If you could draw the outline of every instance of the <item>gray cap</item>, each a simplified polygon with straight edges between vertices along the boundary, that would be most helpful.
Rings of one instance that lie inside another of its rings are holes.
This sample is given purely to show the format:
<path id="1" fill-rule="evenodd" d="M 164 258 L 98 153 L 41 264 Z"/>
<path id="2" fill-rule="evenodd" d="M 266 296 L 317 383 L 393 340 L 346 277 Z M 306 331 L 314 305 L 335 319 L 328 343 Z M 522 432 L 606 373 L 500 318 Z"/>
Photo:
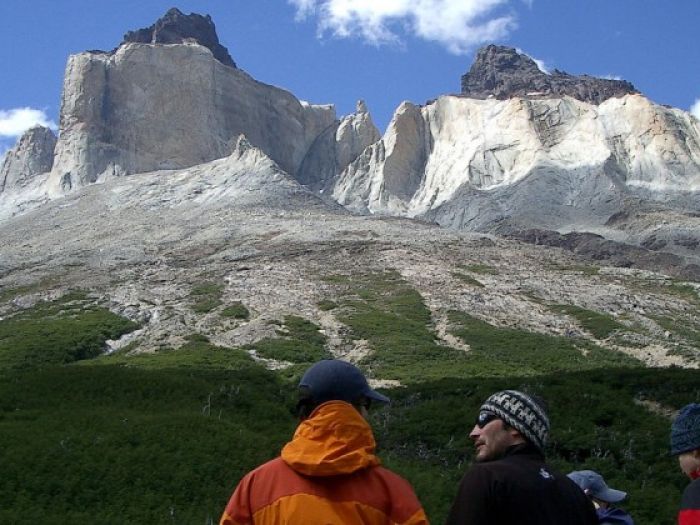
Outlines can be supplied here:
<path id="1" fill-rule="evenodd" d="M 314 364 L 308 369 L 300 380 L 299 387 L 307 388 L 312 399 L 317 403 L 321 403 L 333 400 L 339 400 L 353 403 L 363 397 L 382 403 L 389 403 L 389 398 L 377 392 L 370 387 L 365 377 L 359 369 L 350 363 L 339 360 L 323 360 Z"/>
<path id="2" fill-rule="evenodd" d="M 616 503 L 624 500 L 627 496 L 626 492 L 610 488 L 606 483 L 603 477 L 595 471 L 589 470 L 584 470 L 580 471 L 574 471 L 568 474 L 568 477 L 578 485 L 583 490 L 591 496 L 599 500 L 609 503 Z"/>

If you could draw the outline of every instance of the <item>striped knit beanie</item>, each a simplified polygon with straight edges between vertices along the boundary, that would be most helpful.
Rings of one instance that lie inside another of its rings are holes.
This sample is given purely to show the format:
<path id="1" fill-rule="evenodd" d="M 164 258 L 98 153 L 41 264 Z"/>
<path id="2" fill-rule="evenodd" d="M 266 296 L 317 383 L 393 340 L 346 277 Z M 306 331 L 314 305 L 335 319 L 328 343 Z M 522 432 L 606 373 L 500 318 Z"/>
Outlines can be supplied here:
<path id="1" fill-rule="evenodd" d="M 700 404 L 695 403 L 691 403 L 682 408 L 672 424 L 671 437 L 671 455 L 679 455 L 696 449 L 700 449 Z"/>
<path id="2" fill-rule="evenodd" d="M 526 439 L 543 452 L 548 440 L 550 427 L 548 417 L 542 406 L 531 397 L 519 391 L 511 390 L 504 390 L 491 395 L 481 406 L 480 410 L 492 413 L 496 415 L 509 425 L 519 431 Z"/>

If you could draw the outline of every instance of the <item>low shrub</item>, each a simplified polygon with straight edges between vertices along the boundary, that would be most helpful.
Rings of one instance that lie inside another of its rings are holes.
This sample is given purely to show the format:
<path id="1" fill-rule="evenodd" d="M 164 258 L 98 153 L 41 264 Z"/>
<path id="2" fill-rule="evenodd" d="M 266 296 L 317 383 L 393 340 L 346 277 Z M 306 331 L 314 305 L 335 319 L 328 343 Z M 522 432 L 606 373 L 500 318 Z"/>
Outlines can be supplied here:
<path id="1" fill-rule="evenodd" d="M 237 319 L 248 319 L 250 315 L 249 311 L 240 301 L 236 301 L 231 303 L 221 311 L 221 316 L 226 317 Z"/>
<path id="2" fill-rule="evenodd" d="M 104 350 L 106 340 L 117 339 L 123 335 L 138 328 L 138 324 L 115 314 L 104 308 L 94 305 L 82 293 L 72 293 L 52 302 L 38 303 L 34 307 L 20 311 L 0 322 L 0 370 L 11 368 L 33 368 L 55 364 L 64 364 L 99 356 Z"/>

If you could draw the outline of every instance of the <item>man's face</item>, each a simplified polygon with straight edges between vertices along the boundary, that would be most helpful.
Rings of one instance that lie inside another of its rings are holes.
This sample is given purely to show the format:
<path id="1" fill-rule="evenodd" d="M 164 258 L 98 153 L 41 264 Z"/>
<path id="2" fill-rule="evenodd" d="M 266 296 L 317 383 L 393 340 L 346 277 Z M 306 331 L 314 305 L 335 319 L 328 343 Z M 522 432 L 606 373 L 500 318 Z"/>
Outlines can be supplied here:
<path id="1" fill-rule="evenodd" d="M 690 477 L 691 473 L 699 469 L 700 469 L 700 449 L 688 452 L 679 455 L 678 458 L 679 464 L 681 469 L 685 475 Z"/>
<path id="2" fill-rule="evenodd" d="M 491 461 L 502 457 L 507 449 L 511 446 L 523 442 L 522 438 L 517 431 L 511 428 L 506 428 L 503 421 L 492 414 L 482 412 L 477 421 L 469 436 L 473 440 L 476 451 L 475 461 L 480 462 Z"/>

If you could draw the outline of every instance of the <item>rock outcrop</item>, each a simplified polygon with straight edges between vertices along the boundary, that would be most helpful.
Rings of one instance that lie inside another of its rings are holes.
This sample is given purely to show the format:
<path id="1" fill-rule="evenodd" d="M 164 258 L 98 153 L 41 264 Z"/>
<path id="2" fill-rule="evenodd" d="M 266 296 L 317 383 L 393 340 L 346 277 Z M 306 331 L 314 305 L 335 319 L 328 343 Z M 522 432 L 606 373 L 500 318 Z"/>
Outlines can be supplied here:
<path id="1" fill-rule="evenodd" d="M 20 192 L 0 194 L 0 216 L 8 216 L 87 185 L 117 176 L 147 173 L 182 183 L 203 167 L 225 181 L 200 189 L 210 198 L 221 197 L 223 206 L 246 195 L 268 195 L 244 189 L 235 193 L 226 178 L 249 150 L 275 166 L 265 168 L 269 181 L 295 188 L 290 194 L 307 203 L 309 194 L 358 213 L 417 218 L 451 228 L 507 234 L 530 230 L 584 231 L 635 244 L 656 255 L 669 246 L 677 256 L 695 258 L 700 238 L 700 122 L 687 112 L 651 103 L 626 82 L 541 72 L 533 60 L 509 48 L 490 46 L 480 51 L 470 72 L 463 79 L 462 95 L 443 96 L 423 106 L 402 102 L 382 138 L 363 102 L 359 102 L 355 113 L 338 120 L 333 106 L 307 104 L 285 90 L 256 81 L 223 56 L 210 18 L 170 11 L 152 27 L 127 34 L 124 43 L 111 53 L 87 52 L 69 57 L 61 107 L 60 132 L 52 167 L 41 152 L 25 144 L 23 157 L 11 152 L 2 169 L 2 187 L 21 187 L 30 178 L 33 182 Z"/>
<path id="2" fill-rule="evenodd" d="M 338 176 L 332 192 L 337 201 L 357 211 L 425 218 L 450 227 L 491 230 L 504 221 L 523 228 L 591 227 L 604 224 L 611 215 L 622 210 L 633 195 L 640 202 L 658 202 L 696 211 L 700 208 L 700 130 L 697 120 L 687 113 L 654 104 L 640 95 L 627 95 L 621 98 L 612 98 L 597 106 L 570 98 L 485 100 L 446 96 L 422 108 L 406 102 L 396 112 L 383 139 L 366 150 Z"/>
<path id="3" fill-rule="evenodd" d="M 235 68 L 236 66 L 226 47 L 222 46 L 219 42 L 214 23 L 209 15 L 204 16 L 194 13 L 187 15 L 175 8 L 171 8 L 165 15 L 149 27 L 127 32 L 121 44 L 132 43 L 161 44 L 179 44 L 193 41 L 209 49 L 217 60 L 225 65 Z"/>
<path id="4" fill-rule="evenodd" d="M 507 237 L 538 245 L 552 246 L 566 249 L 591 262 L 619 267 L 647 269 L 686 279 L 700 281 L 700 265 L 694 263 L 686 264 L 681 256 L 664 252 L 657 253 L 650 249 L 609 240 L 600 235 L 589 233 L 570 232 L 566 234 L 550 231 L 532 229 L 510 233 Z"/>
<path id="5" fill-rule="evenodd" d="M 71 56 L 66 69 L 60 119 L 60 138 L 57 145 L 55 162 L 50 178 L 50 192 L 60 194 L 107 177 L 159 170 L 184 168 L 227 156 L 231 151 L 231 141 L 243 133 L 253 145 L 263 150 L 287 173 L 295 174 L 312 143 L 322 131 L 335 122 L 335 109 L 331 106 L 314 106 L 300 101 L 287 91 L 256 81 L 241 70 L 226 66 L 216 59 L 208 48 L 193 42 L 173 45 L 124 44 L 114 54 L 86 53 Z"/>
<path id="6" fill-rule="evenodd" d="M 619 97 L 638 92 L 631 83 L 623 80 L 611 80 L 592 77 L 587 75 L 575 76 L 556 70 L 550 74 L 543 72 L 531 58 L 509 47 L 491 45 L 479 50 L 470 71 L 463 76 L 461 82 L 461 94 L 468 97 L 482 99 L 493 97 L 500 99 L 516 97 L 537 97 L 568 96 L 584 102 L 599 104 L 612 97 Z"/>
<path id="7" fill-rule="evenodd" d="M 303 161 L 296 178 L 303 184 L 307 185 L 317 190 L 325 190 L 333 181 L 336 175 L 346 169 L 366 148 L 380 139 L 381 135 L 374 124 L 364 101 L 358 101 L 355 113 L 347 116 L 331 125 L 316 139 Z"/>
<path id="8" fill-rule="evenodd" d="M 53 165 L 54 151 L 57 138 L 51 129 L 42 126 L 38 126 L 28 130 L 23 134 L 14 148 L 8 151 L 0 168 L 0 193 L 12 190 L 20 190 L 28 185 L 35 176 L 50 171 Z"/>

